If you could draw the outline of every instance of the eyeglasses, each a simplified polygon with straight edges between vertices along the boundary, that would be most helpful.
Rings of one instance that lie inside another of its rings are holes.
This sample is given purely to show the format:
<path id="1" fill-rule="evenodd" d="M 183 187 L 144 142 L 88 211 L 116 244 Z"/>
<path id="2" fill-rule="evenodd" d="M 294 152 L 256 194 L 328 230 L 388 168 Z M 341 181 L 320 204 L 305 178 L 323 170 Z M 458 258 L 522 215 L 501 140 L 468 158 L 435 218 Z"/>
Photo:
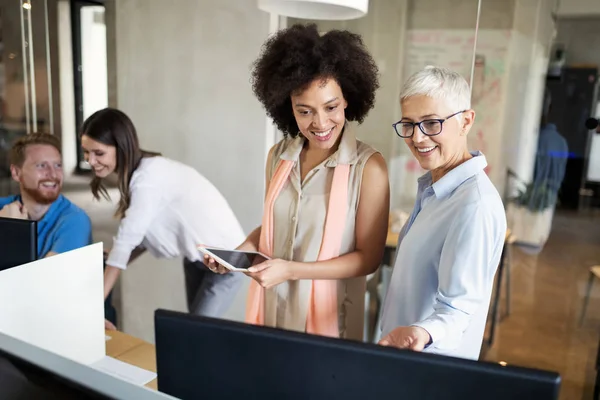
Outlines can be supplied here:
<path id="1" fill-rule="evenodd" d="M 443 123 L 447 120 L 457 115 L 466 111 L 467 110 L 462 110 L 442 119 L 427 119 L 417 123 L 405 121 L 400 121 L 392 124 L 398 136 L 402 138 L 409 138 L 413 136 L 414 132 L 414 127 L 418 126 L 422 133 L 428 136 L 433 136 L 437 135 L 441 133 L 443 128 Z"/>

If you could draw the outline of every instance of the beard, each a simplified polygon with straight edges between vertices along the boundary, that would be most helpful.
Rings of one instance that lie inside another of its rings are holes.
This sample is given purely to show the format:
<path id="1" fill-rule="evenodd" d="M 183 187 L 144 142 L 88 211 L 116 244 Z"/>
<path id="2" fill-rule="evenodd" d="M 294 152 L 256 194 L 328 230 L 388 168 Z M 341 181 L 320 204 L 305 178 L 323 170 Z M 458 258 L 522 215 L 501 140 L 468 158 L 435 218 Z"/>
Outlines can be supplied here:
<path id="1" fill-rule="evenodd" d="M 33 200 L 37 203 L 43 205 L 48 205 L 52 203 L 57 200 L 58 196 L 60 195 L 60 191 L 61 187 L 59 181 L 52 181 L 57 184 L 57 190 L 54 192 L 44 191 L 38 188 L 30 188 L 23 186 L 21 187 L 21 191 L 26 193 Z"/>

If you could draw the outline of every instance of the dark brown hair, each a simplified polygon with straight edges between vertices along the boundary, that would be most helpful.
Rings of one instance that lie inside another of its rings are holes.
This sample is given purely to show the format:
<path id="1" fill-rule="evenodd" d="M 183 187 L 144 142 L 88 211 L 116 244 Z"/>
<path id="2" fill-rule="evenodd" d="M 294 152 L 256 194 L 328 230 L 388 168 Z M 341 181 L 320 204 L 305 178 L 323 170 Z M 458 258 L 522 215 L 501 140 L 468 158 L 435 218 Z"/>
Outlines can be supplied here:
<path id="1" fill-rule="evenodd" d="M 280 30 L 268 39 L 263 46 L 261 55 L 254 63 L 252 74 L 253 91 L 279 129 L 284 135 L 297 136 L 299 131 L 293 112 L 290 96 L 305 88 L 316 79 L 325 79 L 333 78 L 339 85 L 348 104 L 345 113 L 347 120 L 362 122 L 375 103 L 375 93 L 379 86 L 377 65 L 364 45 L 360 36 L 348 31 L 332 30 L 321 36 L 315 24 L 304 25 L 296 24 L 286 29 Z"/>
<path id="2" fill-rule="evenodd" d="M 82 125 L 81 134 L 86 136 L 95 141 L 116 148 L 116 169 L 120 199 L 115 215 L 120 218 L 124 218 L 131 201 L 131 196 L 129 187 L 132 175 L 139 165 L 142 158 L 147 157 L 159 156 L 159 153 L 145 151 L 140 148 L 136 130 L 130 118 L 122 111 L 112 108 L 106 108 L 93 113 Z M 101 194 L 105 199 L 111 199 L 101 178 L 95 176 L 90 184 L 93 195 L 98 200 Z"/>
<path id="3" fill-rule="evenodd" d="M 26 148 L 31 145 L 48 145 L 56 148 L 60 155 L 61 152 L 61 144 L 59 139 L 54 135 L 46 133 L 31 133 L 23 136 L 16 140 L 11 149 L 9 155 L 9 161 L 11 165 L 22 167 L 26 157 Z"/>

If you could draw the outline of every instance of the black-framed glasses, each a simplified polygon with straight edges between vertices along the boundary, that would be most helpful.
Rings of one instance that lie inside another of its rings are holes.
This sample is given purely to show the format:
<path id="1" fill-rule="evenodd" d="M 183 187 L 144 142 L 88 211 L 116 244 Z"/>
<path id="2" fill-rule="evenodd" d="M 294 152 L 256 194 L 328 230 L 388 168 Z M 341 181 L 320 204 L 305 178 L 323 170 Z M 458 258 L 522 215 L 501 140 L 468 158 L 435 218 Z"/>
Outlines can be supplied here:
<path id="1" fill-rule="evenodd" d="M 462 110 L 442 119 L 429 119 L 418 122 L 399 121 L 393 124 L 392 125 L 395 131 L 399 137 L 404 138 L 409 138 L 413 136 L 414 132 L 414 127 L 418 126 L 422 133 L 428 136 L 433 136 L 437 135 L 441 133 L 443 128 L 443 123 L 449 119 L 468 110 Z"/>

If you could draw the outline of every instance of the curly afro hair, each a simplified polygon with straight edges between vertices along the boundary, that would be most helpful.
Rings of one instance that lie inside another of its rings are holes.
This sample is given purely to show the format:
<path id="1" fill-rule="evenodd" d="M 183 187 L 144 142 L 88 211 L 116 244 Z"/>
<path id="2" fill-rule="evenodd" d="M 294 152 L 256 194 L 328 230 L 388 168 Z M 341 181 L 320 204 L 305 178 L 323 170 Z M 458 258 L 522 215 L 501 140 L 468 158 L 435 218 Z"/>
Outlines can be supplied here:
<path id="1" fill-rule="evenodd" d="M 293 137 L 298 135 L 299 129 L 294 116 L 290 96 L 294 93 L 301 91 L 316 79 L 336 79 L 348 104 L 345 114 L 347 120 L 362 123 L 375 102 L 375 93 L 379 86 L 377 65 L 365 47 L 360 36 L 347 31 L 333 30 L 321 36 L 315 24 L 306 25 L 296 24 L 288 28 L 277 32 L 264 43 L 260 57 L 253 63 L 252 80 L 253 91 L 277 126 L 284 134 Z"/>

